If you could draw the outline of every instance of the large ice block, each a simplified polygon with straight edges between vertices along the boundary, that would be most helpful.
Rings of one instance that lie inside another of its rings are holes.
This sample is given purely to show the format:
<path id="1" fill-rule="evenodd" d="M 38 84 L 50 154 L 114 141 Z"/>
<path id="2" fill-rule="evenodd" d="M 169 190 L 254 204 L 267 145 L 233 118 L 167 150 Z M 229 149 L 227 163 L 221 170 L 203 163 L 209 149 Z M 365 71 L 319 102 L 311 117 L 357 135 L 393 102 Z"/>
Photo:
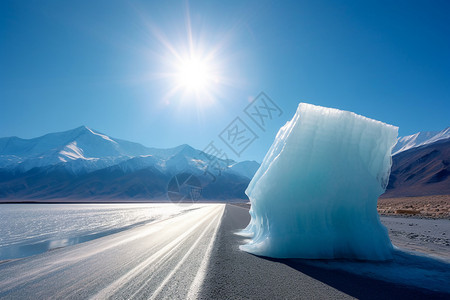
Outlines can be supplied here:
<path id="1" fill-rule="evenodd" d="M 386 228 L 381 224 L 377 211 L 377 199 L 384 192 L 388 182 L 391 165 L 391 151 L 396 142 L 398 128 L 351 112 L 300 103 L 293 119 L 280 129 L 272 145 L 246 191 L 251 203 L 251 220 L 247 227 L 240 234 L 251 237 L 248 243 L 240 246 L 240 249 L 257 255 L 279 258 L 305 258 L 318 259 L 347 258 L 369 260 L 386 260 L 392 257 L 392 246 Z"/>

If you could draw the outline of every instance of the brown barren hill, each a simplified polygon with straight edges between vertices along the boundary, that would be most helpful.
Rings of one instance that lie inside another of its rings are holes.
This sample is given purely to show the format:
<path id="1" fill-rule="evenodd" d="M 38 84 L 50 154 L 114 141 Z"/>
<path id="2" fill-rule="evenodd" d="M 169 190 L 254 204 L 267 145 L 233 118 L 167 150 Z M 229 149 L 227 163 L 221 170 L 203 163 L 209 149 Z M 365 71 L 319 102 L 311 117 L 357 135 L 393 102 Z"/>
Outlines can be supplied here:
<path id="1" fill-rule="evenodd" d="M 446 139 L 434 143 L 407 150 L 393 156 L 393 161 L 389 183 L 386 192 L 380 198 L 418 197 L 419 196 L 442 195 L 450 195 L 450 139 Z"/>

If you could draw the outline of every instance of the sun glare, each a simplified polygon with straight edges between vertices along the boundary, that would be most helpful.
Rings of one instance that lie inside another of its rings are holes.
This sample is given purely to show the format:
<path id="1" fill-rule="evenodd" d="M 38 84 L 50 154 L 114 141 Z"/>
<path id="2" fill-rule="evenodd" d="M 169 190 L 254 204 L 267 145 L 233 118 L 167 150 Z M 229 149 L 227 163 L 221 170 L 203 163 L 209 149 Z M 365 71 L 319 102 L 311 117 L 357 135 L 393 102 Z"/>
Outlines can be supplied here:
<path id="1" fill-rule="evenodd" d="M 198 59 L 192 58 L 185 61 L 181 62 L 177 75 L 179 84 L 188 90 L 200 91 L 208 88 L 212 74 L 211 74 L 206 62 Z"/>
<path id="2" fill-rule="evenodd" d="M 151 66 L 156 72 L 151 73 L 152 79 L 164 79 L 164 87 L 167 91 L 162 95 L 162 102 L 166 105 L 173 103 L 182 104 L 179 106 L 195 104 L 196 107 L 202 109 L 219 103 L 217 100 L 226 94 L 226 88 L 237 84 L 235 78 L 231 78 L 227 73 L 229 70 L 229 57 L 225 56 L 226 51 L 227 41 L 229 34 L 218 34 L 219 37 L 227 37 L 223 39 L 207 38 L 207 32 L 201 28 L 194 32 L 191 25 L 188 5 L 186 11 L 186 23 L 183 27 L 186 29 L 186 36 L 182 36 L 177 40 L 171 40 L 158 28 L 151 26 L 148 27 L 153 37 L 159 41 L 161 47 L 158 52 L 149 52 L 157 58 L 156 65 Z"/>

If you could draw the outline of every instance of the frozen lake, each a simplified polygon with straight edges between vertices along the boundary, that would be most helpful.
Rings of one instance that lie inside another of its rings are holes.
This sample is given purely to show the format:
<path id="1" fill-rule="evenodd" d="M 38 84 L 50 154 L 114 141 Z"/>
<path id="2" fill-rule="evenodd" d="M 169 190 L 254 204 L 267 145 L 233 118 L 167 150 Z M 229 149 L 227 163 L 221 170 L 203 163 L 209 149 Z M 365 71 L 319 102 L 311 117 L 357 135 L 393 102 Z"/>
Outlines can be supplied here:
<path id="1" fill-rule="evenodd" d="M 9 259 L 20 258 L 45 252 L 54 249 L 87 241 L 134 227 L 145 224 L 169 218 L 174 216 L 202 206 L 202 204 L 191 205 L 159 204 L 1 204 L 0 209 L 0 261 Z"/>

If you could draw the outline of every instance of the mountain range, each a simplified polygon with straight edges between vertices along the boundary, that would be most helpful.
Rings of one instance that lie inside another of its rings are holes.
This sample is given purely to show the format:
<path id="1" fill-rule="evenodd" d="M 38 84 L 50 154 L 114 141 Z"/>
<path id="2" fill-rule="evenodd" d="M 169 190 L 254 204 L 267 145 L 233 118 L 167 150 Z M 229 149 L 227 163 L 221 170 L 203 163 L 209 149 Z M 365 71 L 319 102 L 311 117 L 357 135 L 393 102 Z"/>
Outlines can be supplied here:
<path id="1" fill-rule="evenodd" d="M 419 132 L 415 134 L 398 138 L 397 144 L 393 147 L 392 154 L 395 155 L 406 150 L 425 145 L 434 143 L 441 140 L 445 140 L 450 138 L 450 127 L 448 127 L 441 131 L 437 131 Z"/>
<path id="2" fill-rule="evenodd" d="M 450 195 L 450 137 L 429 141 L 425 141 L 413 147 L 397 152 L 393 157 L 390 177 L 386 192 L 381 196 L 384 198 L 420 196 L 437 195 Z"/>
<path id="3" fill-rule="evenodd" d="M 0 138 L 0 200 L 17 199 L 34 199 L 38 200 L 55 199 L 71 199 L 75 201 L 81 199 L 114 200 L 168 200 L 168 186 L 172 179 L 181 174 L 189 174 L 195 177 L 203 199 L 246 199 L 244 192 L 251 178 L 260 165 L 254 161 L 237 162 L 230 160 L 226 161 L 185 145 L 167 149 L 149 148 L 140 144 L 114 138 L 84 126 L 69 131 L 54 133 L 31 139 L 23 139 L 16 137 Z"/>
<path id="4" fill-rule="evenodd" d="M 232 160 L 224 160 L 186 145 L 165 149 L 146 147 L 140 144 L 114 138 L 85 126 L 82 126 L 69 131 L 54 133 L 31 139 L 23 139 L 16 137 L 0 138 L 0 202 L 11 201 L 179 201 L 199 200 L 212 201 L 248 200 L 244 192 L 259 165 L 256 161 L 236 162 Z M 450 194 L 450 127 L 438 132 L 420 132 L 416 134 L 399 138 L 393 150 L 393 161 L 390 179 L 386 192 L 382 197 L 394 197 Z M 194 198 L 193 191 L 199 191 Z"/>

